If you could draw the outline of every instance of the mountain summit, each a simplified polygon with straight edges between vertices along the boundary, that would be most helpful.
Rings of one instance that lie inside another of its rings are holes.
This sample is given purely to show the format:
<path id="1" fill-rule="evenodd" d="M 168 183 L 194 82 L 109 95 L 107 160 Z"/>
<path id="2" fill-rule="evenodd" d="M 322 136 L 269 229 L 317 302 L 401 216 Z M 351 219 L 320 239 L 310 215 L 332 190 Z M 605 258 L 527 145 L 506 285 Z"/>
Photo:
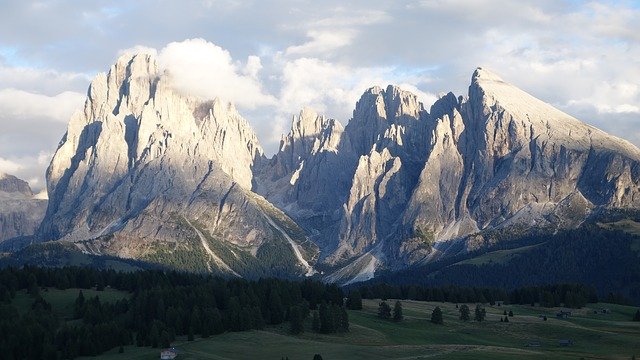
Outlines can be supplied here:
<path id="1" fill-rule="evenodd" d="M 305 240 L 300 229 L 283 213 L 252 192 L 253 167 L 263 159 L 262 150 L 253 131 L 232 105 L 217 100 L 204 101 L 181 94 L 172 88 L 170 74 L 159 74 L 155 59 L 149 55 L 122 56 L 107 74 L 98 74 L 90 86 L 84 110 L 74 115 L 47 172 L 50 202 L 38 235 L 45 240 L 69 240 L 86 252 L 140 259 L 195 271 L 210 271 L 234 275 L 260 275 L 269 271 L 279 275 L 294 275 L 308 272 L 316 248 L 310 243 L 300 246 Z"/>
<path id="2" fill-rule="evenodd" d="M 216 272 L 233 276 L 296 276 L 324 271 L 325 279 L 344 283 L 369 279 L 381 268 L 394 270 L 478 248 L 493 240 L 485 235 L 491 230 L 533 228 L 550 232 L 579 225 L 592 214 L 603 209 L 640 208 L 640 151 L 629 143 L 583 123 L 511 85 L 486 69 L 478 68 L 472 76 L 468 97 L 445 94 L 428 109 L 411 93 L 394 86 L 365 90 L 346 126 L 306 108 L 293 118 L 290 133 L 283 136 L 278 153 L 267 160 L 252 129 L 231 104 L 194 98 L 173 90 L 170 74 L 160 73 L 152 55 L 134 55 L 121 57 L 107 74 L 99 74 L 90 85 L 84 110 L 74 115 L 47 172 L 50 203 L 38 234 L 41 240 L 68 240 L 84 251 L 145 260 L 183 269 Z"/>

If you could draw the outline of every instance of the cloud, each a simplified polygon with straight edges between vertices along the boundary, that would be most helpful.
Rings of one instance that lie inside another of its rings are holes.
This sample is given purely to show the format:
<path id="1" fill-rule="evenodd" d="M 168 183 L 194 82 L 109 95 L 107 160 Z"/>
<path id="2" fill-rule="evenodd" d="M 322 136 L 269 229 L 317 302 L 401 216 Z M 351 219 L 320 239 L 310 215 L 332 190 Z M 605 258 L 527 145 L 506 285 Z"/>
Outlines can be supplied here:
<path id="1" fill-rule="evenodd" d="M 3 114 L 3 118 L 10 118 L 16 121 L 21 118 L 41 117 L 64 123 L 66 124 L 73 112 L 81 108 L 85 98 L 85 95 L 75 92 L 67 91 L 54 96 L 49 96 L 31 93 L 26 91 L 9 88 L 0 90 L 0 110 Z"/>
<path id="2" fill-rule="evenodd" d="M 0 172 L 3 173 L 12 175 L 17 173 L 20 170 L 24 167 L 16 162 L 0 157 Z"/>
<path id="3" fill-rule="evenodd" d="M 55 95 L 67 91 L 84 92 L 91 77 L 85 74 L 74 72 L 62 72 L 51 69 L 44 69 L 21 66 L 11 66 L 0 64 L 0 89 L 12 88 L 32 92 L 49 95 Z"/>
<path id="4" fill-rule="evenodd" d="M 0 156 L 0 173 L 10 174 L 16 176 L 21 179 L 28 181 L 30 186 L 35 194 L 45 189 L 46 185 L 44 177 L 44 169 L 48 166 L 53 153 L 41 152 L 32 156 L 16 157 L 4 158 Z"/>
<path id="5" fill-rule="evenodd" d="M 279 110 L 282 114 L 278 126 L 272 128 L 271 140 L 277 139 L 284 130 L 288 128 L 289 115 L 298 112 L 305 106 L 309 106 L 329 117 L 336 118 L 344 124 L 350 119 L 356 102 L 367 89 L 374 86 L 385 87 L 389 84 L 395 84 L 406 90 L 414 92 L 425 104 L 427 108 L 437 99 L 435 95 L 419 89 L 415 84 L 424 84 L 430 80 L 422 72 L 414 73 L 403 73 L 400 69 L 393 67 L 355 67 L 333 63 L 315 58 L 299 58 L 291 61 L 286 61 L 283 67 L 279 97 Z"/>
<path id="6" fill-rule="evenodd" d="M 207 99 L 218 97 L 242 107 L 251 109 L 260 106 L 273 105 L 277 102 L 274 97 L 265 93 L 256 77 L 261 67 L 260 60 L 257 56 L 248 57 L 246 66 L 233 60 L 228 51 L 214 44 L 201 39 L 192 39 L 179 42 L 170 43 L 159 52 L 158 61 L 161 69 L 167 71 L 173 84 L 178 90 Z"/>
<path id="7" fill-rule="evenodd" d="M 326 30 L 322 31 L 316 30 L 309 30 L 306 35 L 311 39 L 309 41 L 301 45 L 291 46 L 286 49 L 285 53 L 287 56 L 316 54 L 321 53 L 328 53 L 350 44 L 355 36 L 354 30 Z"/>

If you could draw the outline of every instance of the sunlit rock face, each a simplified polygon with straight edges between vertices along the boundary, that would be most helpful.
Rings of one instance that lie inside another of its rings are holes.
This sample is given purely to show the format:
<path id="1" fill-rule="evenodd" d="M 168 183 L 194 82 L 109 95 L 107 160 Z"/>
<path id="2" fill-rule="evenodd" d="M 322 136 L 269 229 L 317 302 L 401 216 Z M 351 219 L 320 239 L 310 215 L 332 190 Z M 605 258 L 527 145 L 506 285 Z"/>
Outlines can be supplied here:
<path id="1" fill-rule="evenodd" d="M 252 129 L 231 104 L 225 104 L 219 100 L 205 101 L 177 92 L 171 85 L 171 73 L 159 73 L 155 59 L 149 55 L 124 55 L 112 66 L 108 74 L 98 74 L 91 84 L 83 110 L 74 115 L 47 171 L 47 179 L 50 202 L 38 235 L 44 240 L 62 239 L 75 242 L 85 251 L 135 258 L 153 257 L 159 250 L 170 255 L 175 250 L 203 253 L 208 270 L 220 270 L 228 273 L 241 274 L 242 257 L 236 251 L 255 257 L 265 243 L 284 236 L 281 230 L 271 225 L 272 217 L 287 217 L 250 191 L 253 181 L 253 167 L 264 159 L 263 152 Z M 237 255 L 232 263 L 226 263 L 223 255 L 210 249 L 220 245 L 220 251 Z"/>

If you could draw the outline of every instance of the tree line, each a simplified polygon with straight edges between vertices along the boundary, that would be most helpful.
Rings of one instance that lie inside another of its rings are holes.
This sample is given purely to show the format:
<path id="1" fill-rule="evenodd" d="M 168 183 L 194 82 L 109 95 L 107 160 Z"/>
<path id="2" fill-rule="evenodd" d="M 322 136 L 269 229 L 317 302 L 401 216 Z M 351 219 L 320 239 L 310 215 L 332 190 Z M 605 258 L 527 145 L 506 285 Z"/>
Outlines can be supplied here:
<path id="1" fill-rule="evenodd" d="M 380 284 L 364 285 L 350 289 L 346 305 L 351 309 L 358 309 L 357 303 L 361 307 L 361 299 L 395 299 L 460 303 L 486 303 L 493 304 L 500 302 L 507 304 L 537 304 L 544 307 L 556 307 L 561 305 L 572 308 L 582 308 L 588 303 L 597 303 L 599 299 L 595 288 L 579 284 L 561 284 L 523 287 L 508 291 L 504 289 L 496 288 L 462 287 L 457 286 L 429 287 L 414 285 L 393 285 L 378 283 Z M 624 302 L 626 300 L 617 298 L 612 294 L 603 300 L 612 303 Z"/>
<path id="2" fill-rule="evenodd" d="M 323 333 L 345 332 L 349 327 L 348 317 L 343 305 L 343 292 L 338 286 L 313 280 L 295 281 L 268 279 L 249 281 L 238 279 L 226 279 L 204 275 L 150 270 L 129 273 L 73 267 L 63 268 L 44 268 L 26 267 L 21 269 L 9 268 L 0 270 L 0 352 L 4 359 L 72 359 L 79 356 L 93 356 L 117 347 L 123 352 L 126 345 L 166 347 L 178 336 L 185 336 L 192 341 L 197 334 L 203 338 L 229 331 L 242 331 L 290 322 L 292 333 L 300 333 L 308 316 L 314 316 L 313 329 Z M 98 297 L 89 297 L 79 290 L 75 299 L 72 318 L 64 319 L 59 317 L 42 295 L 42 288 L 102 290 L 108 288 L 130 292 L 132 296 L 113 302 L 104 302 Z M 11 303 L 18 291 L 27 291 L 33 300 L 28 312 L 20 311 Z"/>

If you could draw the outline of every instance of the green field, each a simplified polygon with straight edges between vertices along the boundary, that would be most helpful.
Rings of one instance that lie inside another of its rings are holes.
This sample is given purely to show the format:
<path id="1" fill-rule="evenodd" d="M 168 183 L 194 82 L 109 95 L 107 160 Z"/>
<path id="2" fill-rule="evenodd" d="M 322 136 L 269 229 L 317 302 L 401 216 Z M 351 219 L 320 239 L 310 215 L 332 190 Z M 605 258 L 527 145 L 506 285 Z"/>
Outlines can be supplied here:
<path id="1" fill-rule="evenodd" d="M 308 331 L 300 336 L 288 336 L 286 326 L 268 328 L 264 331 L 229 333 L 189 342 L 178 340 L 173 345 L 181 351 L 178 359 L 279 359 L 286 357 L 292 360 L 301 359 L 312 360 L 314 353 L 320 353 L 324 359 L 544 359 L 630 359 L 633 354 L 640 357 L 640 323 L 629 322 L 637 308 L 607 304 L 591 304 L 580 310 L 574 310 L 571 318 L 565 320 L 555 319 L 556 309 L 533 308 L 529 306 L 487 306 L 487 320 L 481 323 L 459 321 L 455 304 L 408 301 L 403 301 L 405 320 L 399 323 L 378 319 L 376 315 L 378 301 L 365 300 L 363 311 L 350 311 L 351 332 L 343 335 L 319 335 Z M 114 350 L 97 358 L 101 359 L 158 359 L 159 349 L 131 347 L 125 347 L 124 355 Z M 431 312 L 436 305 L 443 309 L 445 325 L 435 325 L 428 322 Z M 505 309 L 514 311 L 515 316 L 506 324 L 499 321 Z M 568 347 L 559 347 L 559 339 L 571 339 L 575 345 Z M 593 314 L 593 309 L 611 309 L 611 314 Z M 535 348 L 525 346 L 531 341 L 538 341 L 542 346 Z M 538 318 L 540 314 L 548 315 L 548 322 Z M 473 314 L 474 304 L 469 304 Z"/>

